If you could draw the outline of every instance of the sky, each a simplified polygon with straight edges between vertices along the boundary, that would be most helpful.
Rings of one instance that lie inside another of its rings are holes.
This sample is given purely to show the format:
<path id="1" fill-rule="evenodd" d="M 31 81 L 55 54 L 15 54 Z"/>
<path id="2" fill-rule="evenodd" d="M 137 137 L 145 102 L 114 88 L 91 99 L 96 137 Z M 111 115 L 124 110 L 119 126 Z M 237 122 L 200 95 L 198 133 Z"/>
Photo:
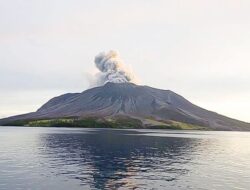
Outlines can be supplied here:
<path id="1" fill-rule="evenodd" d="M 128 0 L 124 1 L 118 0 L 6 0 L 0 0 L 0 118 L 35 111 L 43 104 L 51 98 L 69 92 L 80 92 L 89 88 L 88 73 L 95 72 L 94 58 L 99 52 L 113 50 L 118 51 L 125 64 L 132 68 L 137 77 L 140 84 L 174 91 L 194 103 L 207 109 L 241 120 L 250 122 L 250 0 L 211 0 L 207 1 L 199 0 Z"/>

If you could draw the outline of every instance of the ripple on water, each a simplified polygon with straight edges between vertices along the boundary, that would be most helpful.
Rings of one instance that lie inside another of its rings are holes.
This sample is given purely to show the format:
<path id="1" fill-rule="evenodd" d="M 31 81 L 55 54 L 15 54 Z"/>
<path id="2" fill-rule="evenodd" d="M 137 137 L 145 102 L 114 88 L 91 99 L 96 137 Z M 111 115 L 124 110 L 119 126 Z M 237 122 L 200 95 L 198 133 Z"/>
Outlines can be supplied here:
<path id="1" fill-rule="evenodd" d="M 250 143 L 250 133 L 226 132 L 193 132 L 153 130 L 119 130 L 89 129 L 43 128 L 16 128 L 0 127 L 0 189 L 61 189 L 150 189 L 202 189 L 206 190 L 211 189 L 225 190 L 232 189 L 249 189 L 250 185 L 250 150 L 248 146 Z"/>

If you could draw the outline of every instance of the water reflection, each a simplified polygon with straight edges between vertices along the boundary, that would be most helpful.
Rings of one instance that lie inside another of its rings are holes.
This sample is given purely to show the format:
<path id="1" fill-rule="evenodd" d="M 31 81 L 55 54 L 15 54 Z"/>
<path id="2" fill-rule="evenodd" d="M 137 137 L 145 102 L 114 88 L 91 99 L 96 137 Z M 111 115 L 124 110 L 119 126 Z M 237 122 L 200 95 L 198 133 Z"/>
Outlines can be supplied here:
<path id="1" fill-rule="evenodd" d="M 166 182 L 175 181 L 189 172 L 187 165 L 192 159 L 192 151 L 199 143 L 199 139 L 187 138 L 167 138 L 156 136 L 131 135 L 139 132 L 133 131 L 105 130 L 98 130 L 85 133 L 68 134 L 66 133 L 43 134 L 39 137 L 41 145 L 40 154 L 43 155 L 44 162 L 49 163 L 46 167 L 55 168 L 56 175 L 63 175 L 71 179 L 76 179 L 80 181 L 82 185 L 91 184 L 90 188 L 103 189 L 116 189 L 120 188 L 133 189 L 152 186 L 154 187 L 163 188 Z"/>

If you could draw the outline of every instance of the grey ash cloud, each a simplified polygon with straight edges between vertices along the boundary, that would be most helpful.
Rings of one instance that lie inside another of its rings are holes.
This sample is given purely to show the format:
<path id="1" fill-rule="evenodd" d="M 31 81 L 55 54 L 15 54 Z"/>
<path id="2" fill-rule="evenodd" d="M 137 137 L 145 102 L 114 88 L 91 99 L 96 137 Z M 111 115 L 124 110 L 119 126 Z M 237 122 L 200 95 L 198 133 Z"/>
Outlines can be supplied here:
<path id="1" fill-rule="evenodd" d="M 102 52 L 95 56 L 95 60 L 94 60 L 96 68 L 98 69 L 98 73 L 96 73 L 91 81 L 91 86 L 101 86 L 107 83 L 107 82 L 118 83 L 126 83 L 130 82 L 135 83 L 136 81 L 135 76 L 128 67 L 124 64 L 119 55 L 117 51 L 111 50 L 107 52 Z"/>

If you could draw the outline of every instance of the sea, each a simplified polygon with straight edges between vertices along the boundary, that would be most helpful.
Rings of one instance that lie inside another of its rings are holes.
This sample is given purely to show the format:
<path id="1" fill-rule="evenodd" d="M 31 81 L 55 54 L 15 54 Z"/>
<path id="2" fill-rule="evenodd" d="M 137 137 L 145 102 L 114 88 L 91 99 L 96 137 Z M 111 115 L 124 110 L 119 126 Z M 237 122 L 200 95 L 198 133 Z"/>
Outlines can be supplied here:
<path id="1" fill-rule="evenodd" d="M 131 129 L 121 129 L 65 128 L 27 127 L 0 127 L 0 190 L 86 190 L 105 189 L 109 190 L 116 189 L 149 189 L 186 190 L 190 189 L 199 190 L 250 190 L 250 132 L 191 131 Z"/>

